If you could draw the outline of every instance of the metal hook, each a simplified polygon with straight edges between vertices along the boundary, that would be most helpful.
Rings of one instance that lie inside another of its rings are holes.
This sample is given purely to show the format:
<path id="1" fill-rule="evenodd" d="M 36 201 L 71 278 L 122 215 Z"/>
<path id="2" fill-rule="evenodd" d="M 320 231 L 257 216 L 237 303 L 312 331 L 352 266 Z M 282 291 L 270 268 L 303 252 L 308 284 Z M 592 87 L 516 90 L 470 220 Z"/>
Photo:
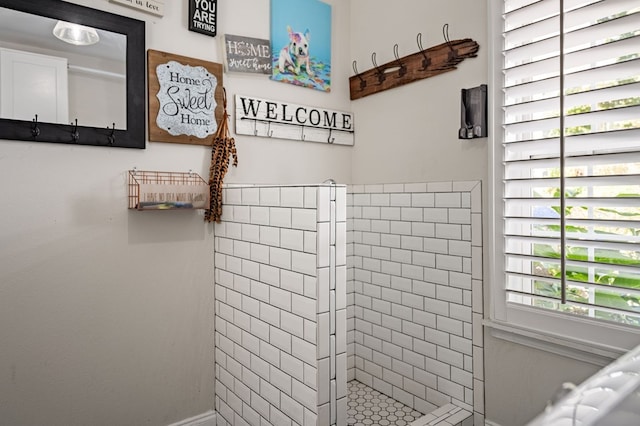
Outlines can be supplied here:
<path id="1" fill-rule="evenodd" d="M 223 94 L 223 107 L 226 111 L 227 105 L 227 95 L 226 90 L 223 86 L 222 88 Z"/>
<path id="2" fill-rule="evenodd" d="M 302 125 L 301 128 L 302 129 L 301 134 L 301 141 L 305 141 L 306 137 L 306 135 L 304 133 L 304 125 Z"/>
<path id="3" fill-rule="evenodd" d="M 256 119 L 252 120 L 254 121 L 254 136 L 257 136 L 258 133 L 257 128 L 257 121 Z"/>
<path id="4" fill-rule="evenodd" d="M 115 123 L 113 123 L 112 126 L 110 135 L 108 137 L 108 141 L 109 145 L 114 145 L 115 141 Z M 109 127 L 106 128 L 109 129 Z"/>
<path id="5" fill-rule="evenodd" d="M 399 78 L 405 75 L 407 71 L 407 67 L 402 62 L 399 57 L 398 50 L 398 45 L 397 42 L 394 46 L 394 56 L 400 68 L 398 72 L 398 74 L 397 78 Z"/>
<path id="6" fill-rule="evenodd" d="M 40 134 L 40 130 L 38 126 L 38 116 L 39 115 L 35 114 L 35 118 L 33 119 L 33 123 L 31 131 L 33 137 L 35 138 L 39 136 Z"/>
<path id="7" fill-rule="evenodd" d="M 332 128 L 330 128 L 329 131 L 329 135 L 327 141 L 329 144 L 333 144 L 335 140 L 335 137 L 332 138 L 331 135 L 332 137 Z"/>
<path id="8" fill-rule="evenodd" d="M 424 58 L 422 63 L 423 67 L 419 70 L 421 71 L 425 71 L 431 64 L 431 60 L 426 54 L 422 44 L 422 34 L 418 32 L 417 37 L 417 43 L 419 50 L 423 57 Z"/>
<path id="9" fill-rule="evenodd" d="M 384 73 L 378 66 L 376 60 L 376 52 L 372 52 L 371 60 L 373 64 L 376 69 L 376 71 L 378 79 L 378 85 L 382 84 L 385 81 L 386 77 Z"/>
<path id="10" fill-rule="evenodd" d="M 268 125 L 267 133 L 268 137 L 272 137 L 273 135 L 273 130 L 271 130 L 271 123 L 269 120 Z"/>
<path id="11" fill-rule="evenodd" d="M 78 142 L 79 138 L 79 134 L 77 122 L 78 122 L 77 117 L 75 120 L 75 125 L 72 121 L 72 123 L 69 123 L 73 126 L 71 134 L 73 142 Z"/>
<path id="12" fill-rule="evenodd" d="M 453 47 L 449 37 L 449 33 L 448 30 L 449 25 L 450 24 L 446 23 L 443 26 L 443 35 L 444 39 L 448 46 L 450 50 L 449 55 L 449 60 L 451 60 L 457 57 L 457 52 Z"/>
<path id="13" fill-rule="evenodd" d="M 362 92 L 366 86 L 366 82 L 362 77 L 358 71 L 357 66 L 357 62 L 355 59 L 352 64 L 353 69 L 356 76 L 359 78 L 360 82 L 360 89 Z"/>

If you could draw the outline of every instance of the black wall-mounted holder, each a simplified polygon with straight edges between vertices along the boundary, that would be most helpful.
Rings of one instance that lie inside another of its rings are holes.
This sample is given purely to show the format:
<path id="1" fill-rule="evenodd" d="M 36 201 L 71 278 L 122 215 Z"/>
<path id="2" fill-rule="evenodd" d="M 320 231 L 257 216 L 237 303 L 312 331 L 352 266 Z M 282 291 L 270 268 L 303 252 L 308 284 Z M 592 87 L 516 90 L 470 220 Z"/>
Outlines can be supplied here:
<path id="1" fill-rule="evenodd" d="M 459 139 L 470 139 L 488 137 L 487 126 L 487 85 L 483 84 L 477 87 L 461 90 L 461 126 L 459 130 Z"/>

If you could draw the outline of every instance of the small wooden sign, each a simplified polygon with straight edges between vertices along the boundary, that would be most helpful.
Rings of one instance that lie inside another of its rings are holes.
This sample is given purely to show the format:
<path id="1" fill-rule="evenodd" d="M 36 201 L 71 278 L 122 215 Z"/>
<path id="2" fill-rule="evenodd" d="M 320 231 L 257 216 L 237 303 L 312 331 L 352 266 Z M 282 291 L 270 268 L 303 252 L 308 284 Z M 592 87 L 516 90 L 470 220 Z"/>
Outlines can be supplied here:
<path id="1" fill-rule="evenodd" d="M 196 186 L 192 185 L 166 184 L 140 184 L 140 201 L 138 205 L 138 209 L 157 209 L 180 208 L 188 208 L 203 209 L 207 207 L 209 198 L 209 188 L 205 185 Z"/>
<path id="2" fill-rule="evenodd" d="M 127 6 L 141 11 L 159 16 L 164 16 L 164 0 L 110 0 L 110 2 L 119 4 Z"/>
<path id="3" fill-rule="evenodd" d="M 189 0 L 189 30 L 215 37 L 217 33 L 217 0 Z"/>
<path id="4" fill-rule="evenodd" d="M 222 118 L 223 113 L 222 64 L 215 63 L 148 49 L 148 95 L 149 109 L 148 124 L 150 141 L 205 145 L 211 145 L 215 133 Z"/>
<path id="5" fill-rule="evenodd" d="M 342 145 L 354 145 L 354 127 L 353 114 L 348 112 L 335 111 L 283 102 L 255 98 L 247 96 L 235 95 L 236 134 L 278 138 L 302 141 L 319 142 Z"/>
<path id="6" fill-rule="evenodd" d="M 224 37 L 225 67 L 227 72 L 233 72 L 254 73 L 271 75 L 272 71 L 271 46 L 270 40 L 239 36 L 227 34 Z"/>

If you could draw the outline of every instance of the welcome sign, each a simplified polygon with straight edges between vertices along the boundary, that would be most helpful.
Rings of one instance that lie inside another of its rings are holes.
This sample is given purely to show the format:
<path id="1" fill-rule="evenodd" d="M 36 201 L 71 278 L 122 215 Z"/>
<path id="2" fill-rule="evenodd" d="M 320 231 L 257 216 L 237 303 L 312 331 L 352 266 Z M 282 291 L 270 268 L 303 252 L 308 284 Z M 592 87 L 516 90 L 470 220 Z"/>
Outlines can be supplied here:
<path id="1" fill-rule="evenodd" d="M 170 142 L 210 145 L 222 116 L 222 65 L 205 61 L 149 50 L 148 54 L 149 106 L 149 141 Z"/>
<path id="2" fill-rule="evenodd" d="M 270 137 L 302 141 L 319 142 L 341 145 L 354 145 L 354 127 L 353 114 L 351 113 L 289 103 L 236 95 L 235 100 L 236 134 Z"/>

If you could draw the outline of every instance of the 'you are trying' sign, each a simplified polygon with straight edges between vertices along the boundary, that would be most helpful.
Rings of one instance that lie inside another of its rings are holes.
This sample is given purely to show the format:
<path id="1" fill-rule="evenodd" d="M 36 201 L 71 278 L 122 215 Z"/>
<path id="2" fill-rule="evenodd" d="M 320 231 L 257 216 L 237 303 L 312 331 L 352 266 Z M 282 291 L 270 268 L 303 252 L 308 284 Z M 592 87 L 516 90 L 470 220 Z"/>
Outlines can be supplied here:
<path id="1" fill-rule="evenodd" d="M 189 0 L 189 30 L 214 37 L 217 33 L 217 0 Z"/>

